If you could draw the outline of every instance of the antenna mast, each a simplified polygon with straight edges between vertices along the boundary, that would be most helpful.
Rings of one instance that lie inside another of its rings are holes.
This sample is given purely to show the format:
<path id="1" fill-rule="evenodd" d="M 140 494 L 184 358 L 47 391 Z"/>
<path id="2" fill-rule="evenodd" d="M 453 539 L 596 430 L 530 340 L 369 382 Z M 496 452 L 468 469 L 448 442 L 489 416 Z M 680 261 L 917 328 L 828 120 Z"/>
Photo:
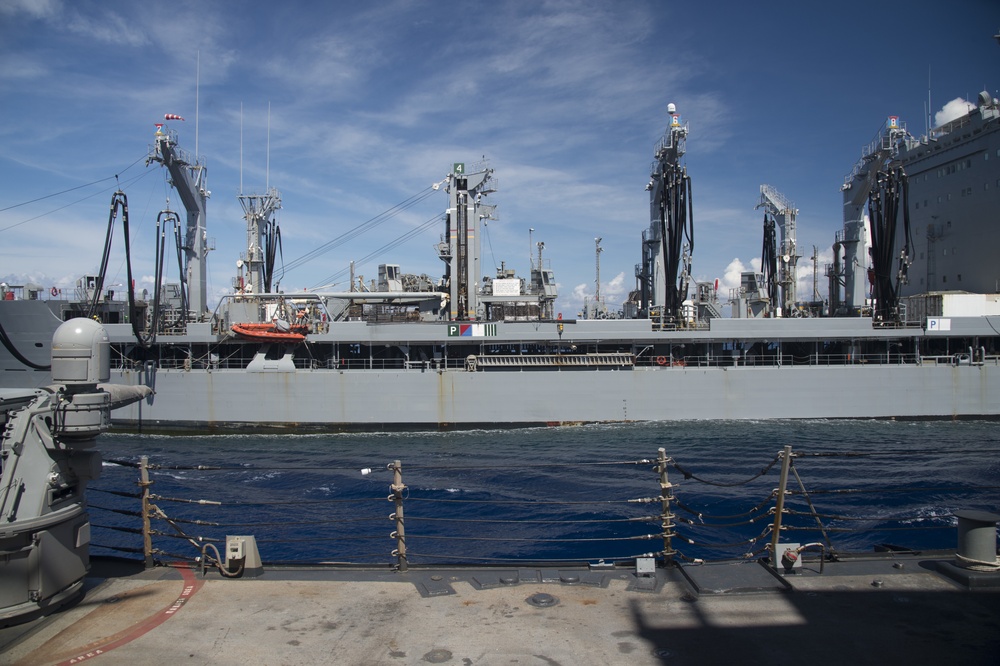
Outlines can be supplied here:
<path id="1" fill-rule="evenodd" d="M 600 245 L 602 238 L 598 236 L 595 240 L 596 251 L 595 249 L 596 267 L 596 286 L 595 305 L 599 305 L 601 301 L 600 288 L 600 255 L 603 250 Z"/>
<path id="2" fill-rule="evenodd" d="M 243 194 L 243 104 L 241 101 L 240 114 L 240 180 L 239 193 Z"/>
<path id="3" fill-rule="evenodd" d="M 534 268 L 534 264 L 533 253 L 534 251 L 533 238 L 532 239 L 534 228 L 529 228 L 529 274 Z"/>
<path id="4" fill-rule="evenodd" d="M 199 156 L 199 105 L 200 83 L 200 49 L 197 53 L 196 64 L 196 105 L 195 122 L 196 126 L 195 145 L 195 161 L 197 161 Z"/>
<path id="5" fill-rule="evenodd" d="M 819 302 L 821 299 L 818 289 L 818 268 L 819 254 L 818 247 L 814 245 L 813 248 L 813 254 L 812 258 L 813 266 L 813 301 Z"/>
<path id="6" fill-rule="evenodd" d="M 271 110 L 271 104 L 269 100 L 268 107 L 268 115 L 267 138 L 266 172 L 265 185 L 265 189 L 269 189 L 269 169 L 270 147 L 270 132 Z"/>

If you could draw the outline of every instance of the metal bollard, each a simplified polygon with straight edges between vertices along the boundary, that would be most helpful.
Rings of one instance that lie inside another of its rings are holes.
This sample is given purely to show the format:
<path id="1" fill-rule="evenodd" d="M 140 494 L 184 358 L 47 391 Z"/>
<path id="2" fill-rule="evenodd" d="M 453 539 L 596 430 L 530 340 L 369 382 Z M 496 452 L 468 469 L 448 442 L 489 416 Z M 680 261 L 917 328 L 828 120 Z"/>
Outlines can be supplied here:
<path id="1" fill-rule="evenodd" d="M 993 570 L 1000 569 L 1000 560 L 997 556 L 996 537 L 996 525 L 1000 519 L 1000 515 L 985 511 L 977 510 L 956 511 L 954 515 L 958 518 L 958 544 L 956 554 L 956 564 L 963 568 L 987 570 Z"/>

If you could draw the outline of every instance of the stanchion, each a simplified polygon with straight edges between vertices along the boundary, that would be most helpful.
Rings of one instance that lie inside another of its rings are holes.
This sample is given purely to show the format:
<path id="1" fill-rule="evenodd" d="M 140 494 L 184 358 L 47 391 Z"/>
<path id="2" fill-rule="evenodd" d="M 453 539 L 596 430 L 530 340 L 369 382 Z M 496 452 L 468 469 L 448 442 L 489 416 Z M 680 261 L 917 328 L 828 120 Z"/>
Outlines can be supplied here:
<path id="1" fill-rule="evenodd" d="M 149 569 L 154 567 L 154 563 L 152 551 L 150 515 L 149 489 L 152 484 L 149 478 L 148 469 L 148 456 L 142 456 L 140 460 L 140 478 L 142 522 L 143 551 L 144 555 L 145 568 Z"/>
<path id="2" fill-rule="evenodd" d="M 667 465 L 669 461 L 665 453 L 665 449 L 661 447 L 658 451 L 657 469 L 660 477 L 661 524 L 664 546 L 664 566 L 672 565 L 675 552 L 672 548 L 672 540 L 674 524 L 673 520 L 674 516 L 670 509 L 670 502 L 672 498 L 672 485 L 668 479 Z"/>
<path id="3" fill-rule="evenodd" d="M 408 568 L 406 552 L 404 520 L 403 495 L 402 494 L 406 487 L 402 482 L 401 471 L 401 461 L 396 459 L 390 467 L 393 471 L 393 483 L 390 487 L 393 494 L 387 498 L 395 503 L 395 512 L 389 517 L 395 520 L 396 529 L 390 536 L 397 540 L 397 548 L 392 553 L 397 559 L 397 567 L 400 572 L 406 572 Z"/>
<path id="4" fill-rule="evenodd" d="M 780 479 L 776 502 L 775 513 L 771 546 L 771 558 L 772 566 L 778 567 L 778 548 L 784 504 L 788 476 L 791 460 L 791 445 L 785 445 L 782 455 L 782 463 Z"/>

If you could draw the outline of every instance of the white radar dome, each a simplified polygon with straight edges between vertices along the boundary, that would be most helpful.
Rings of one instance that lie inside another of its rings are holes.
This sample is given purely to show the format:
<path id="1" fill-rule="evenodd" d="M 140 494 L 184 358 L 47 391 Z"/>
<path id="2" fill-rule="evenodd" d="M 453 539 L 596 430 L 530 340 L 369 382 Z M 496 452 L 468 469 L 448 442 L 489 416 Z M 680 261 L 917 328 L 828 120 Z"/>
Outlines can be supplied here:
<path id="1" fill-rule="evenodd" d="M 60 325 L 53 336 L 51 374 L 53 383 L 68 384 L 94 384 L 110 381 L 110 345 L 107 331 L 101 324 L 91 319 L 83 318 L 75 318 Z"/>

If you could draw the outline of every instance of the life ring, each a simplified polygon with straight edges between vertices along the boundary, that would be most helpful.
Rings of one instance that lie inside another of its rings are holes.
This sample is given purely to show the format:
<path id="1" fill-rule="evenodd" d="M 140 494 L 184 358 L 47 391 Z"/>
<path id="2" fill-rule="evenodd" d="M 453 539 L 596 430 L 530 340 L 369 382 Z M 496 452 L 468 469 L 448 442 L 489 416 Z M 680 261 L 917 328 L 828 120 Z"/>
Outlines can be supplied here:
<path id="1" fill-rule="evenodd" d="M 50 294 L 54 297 L 58 295 L 58 290 L 54 285 L 50 290 Z"/>
<path id="2" fill-rule="evenodd" d="M 667 359 L 663 356 L 658 356 L 656 359 L 656 363 L 661 366 L 662 366 L 666 365 L 667 361 Z"/>

